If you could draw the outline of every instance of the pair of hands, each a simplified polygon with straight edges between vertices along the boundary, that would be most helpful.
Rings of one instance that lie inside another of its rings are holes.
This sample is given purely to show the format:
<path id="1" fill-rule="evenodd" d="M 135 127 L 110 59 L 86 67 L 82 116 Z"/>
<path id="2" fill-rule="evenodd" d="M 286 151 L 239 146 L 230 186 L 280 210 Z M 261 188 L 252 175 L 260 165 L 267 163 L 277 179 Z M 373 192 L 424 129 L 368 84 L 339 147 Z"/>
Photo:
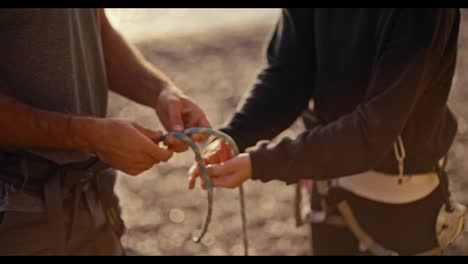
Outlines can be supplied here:
<path id="1" fill-rule="evenodd" d="M 124 172 L 130 175 L 137 175 L 151 168 L 158 163 L 168 161 L 172 156 L 174 152 L 182 152 L 187 150 L 187 146 L 181 141 L 173 137 L 168 137 L 164 142 L 165 148 L 155 144 L 163 135 L 163 131 L 157 131 L 145 128 L 134 122 L 123 120 L 105 118 L 107 119 L 92 119 L 82 125 L 86 129 L 81 129 L 80 138 L 84 138 L 88 145 L 88 149 L 96 153 L 102 161 L 116 169 Z M 200 107 L 183 94 L 177 88 L 164 88 L 160 93 L 153 106 L 161 122 L 167 131 L 181 132 L 185 129 L 191 127 L 212 127 Z M 192 139 L 196 141 L 201 141 L 206 140 L 206 137 L 201 135 L 193 135 Z"/>
<path id="2" fill-rule="evenodd" d="M 244 153 L 233 159 L 232 150 L 228 144 L 221 140 L 215 140 L 205 149 L 203 154 L 205 163 L 208 167 L 208 175 L 212 180 L 214 187 L 235 188 L 251 177 L 251 164 L 249 155 Z M 158 115 L 166 130 L 179 132 L 190 127 L 211 127 L 211 126 L 204 113 L 198 106 L 185 96 L 172 93 L 170 91 L 161 94 L 158 106 L 155 108 Z M 178 152 L 182 152 L 187 150 L 188 146 L 180 140 L 169 136 L 163 143 L 171 150 Z M 200 179 L 200 171 L 195 163 L 189 171 L 189 189 L 194 189 L 197 179 Z M 208 137 L 201 135 L 192 135 L 193 141 L 204 141 Z M 200 180 L 202 187 L 204 182 Z"/>
<path id="3" fill-rule="evenodd" d="M 236 157 L 233 157 L 232 149 L 224 140 L 215 140 L 204 150 L 203 157 L 204 161 L 207 166 L 208 175 L 211 179 L 214 187 L 230 188 L 230 189 L 239 187 L 242 183 L 251 178 L 252 172 L 251 160 L 249 154 L 243 153 Z M 200 179 L 200 185 L 204 188 L 203 180 L 201 178 L 200 170 L 196 162 L 190 169 L 188 173 L 189 175 L 188 179 L 189 189 L 194 189 L 196 185 L 197 180 Z"/>
<path id="4" fill-rule="evenodd" d="M 95 152 L 101 160 L 116 169 L 135 176 L 151 168 L 158 163 L 168 161 L 172 156 L 174 152 L 185 152 L 189 147 L 180 140 L 169 136 L 164 142 L 165 148 L 155 144 L 163 136 L 163 132 L 145 128 L 134 122 L 116 119 L 96 119 L 84 132 L 91 150 Z M 201 108 L 177 89 L 164 88 L 159 95 L 153 106 L 161 122 L 167 131 L 180 132 L 190 127 L 212 127 Z M 204 159 L 208 167 L 209 176 L 212 178 L 214 186 L 229 188 L 237 187 L 251 176 L 251 170 L 250 157 L 246 154 L 242 154 L 233 159 L 231 148 L 224 141 L 216 140 L 204 150 Z M 193 189 L 197 180 L 201 175 L 195 164 L 189 172 L 189 188 Z M 205 141 L 207 136 L 199 135 L 192 135 L 194 141 Z"/>

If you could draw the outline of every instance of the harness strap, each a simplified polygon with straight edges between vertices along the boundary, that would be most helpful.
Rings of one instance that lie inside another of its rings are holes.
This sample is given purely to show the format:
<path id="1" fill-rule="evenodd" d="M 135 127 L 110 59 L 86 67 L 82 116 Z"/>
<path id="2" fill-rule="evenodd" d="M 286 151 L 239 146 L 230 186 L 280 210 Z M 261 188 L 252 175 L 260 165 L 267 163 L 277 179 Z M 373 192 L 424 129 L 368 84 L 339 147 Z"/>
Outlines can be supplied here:
<path id="1" fill-rule="evenodd" d="M 418 256 L 440 256 L 444 254 L 444 250 L 442 248 L 438 247 L 437 247 L 435 248 L 434 248 L 430 250 L 417 254 L 415 255 Z"/>
<path id="2" fill-rule="evenodd" d="M 339 215 L 329 214 L 328 215 L 324 212 L 320 211 L 316 212 L 317 211 L 312 211 L 307 215 L 307 219 L 309 223 L 323 223 L 331 226 L 340 227 L 347 227 L 347 224 L 342 216 Z"/>
<path id="3" fill-rule="evenodd" d="M 435 170 L 439 178 L 440 184 L 442 185 L 442 189 L 444 197 L 444 204 L 445 202 L 447 212 L 453 212 L 454 209 L 452 203 L 450 199 L 451 198 L 451 194 L 449 188 L 449 183 L 448 176 L 444 168 L 446 166 L 446 162 L 447 158 L 444 159 L 444 164 L 442 167 L 437 163 L 435 167 Z"/>
<path id="4" fill-rule="evenodd" d="M 352 210 L 347 201 L 341 201 L 337 206 L 338 210 L 342 215 L 347 225 L 356 238 L 364 245 L 366 250 L 377 256 L 398 256 L 399 254 L 380 245 L 367 234 L 357 220 Z M 434 256 L 443 254 L 443 249 L 440 247 L 436 247 L 434 248 L 414 255 L 418 256 Z"/>
<path id="5" fill-rule="evenodd" d="M 302 185 L 301 187 L 300 183 L 297 183 L 295 187 L 295 192 L 294 207 L 294 211 L 296 223 L 296 227 L 302 226 L 304 223 L 302 216 L 302 210 L 301 206 L 302 200 Z"/>

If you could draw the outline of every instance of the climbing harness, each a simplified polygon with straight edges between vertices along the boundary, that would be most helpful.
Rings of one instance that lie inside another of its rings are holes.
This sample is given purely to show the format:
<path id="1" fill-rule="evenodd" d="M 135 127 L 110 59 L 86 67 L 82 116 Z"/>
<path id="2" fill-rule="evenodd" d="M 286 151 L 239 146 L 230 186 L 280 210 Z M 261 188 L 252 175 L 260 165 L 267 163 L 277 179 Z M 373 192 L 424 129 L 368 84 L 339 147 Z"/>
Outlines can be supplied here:
<path id="1" fill-rule="evenodd" d="M 213 202 L 213 185 L 207 171 L 206 165 L 203 159 L 201 149 L 190 137 L 191 135 L 200 134 L 210 136 L 214 136 L 215 138 L 223 140 L 231 146 L 234 157 L 235 156 L 239 155 L 239 150 L 234 140 L 228 135 L 220 131 L 208 128 L 190 128 L 182 132 L 169 132 L 162 137 L 158 143 L 163 141 L 170 136 L 180 139 L 191 148 L 195 155 L 195 160 L 197 163 L 201 173 L 203 181 L 207 191 L 207 200 L 208 206 L 206 215 L 200 234 L 192 238 L 194 242 L 199 243 L 208 230 L 209 225 L 211 221 Z M 248 256 L 248 247 L 247 226 L 244 194 L 243 185 L 239 186 L 240 205 L 242 226 L 243 236 L 244 254 Z"/>
<path id="2" fill-rule="evenodd" d="M 361 250 L 368 251 L 375 255 L 383 255 L 396 256 L 400 254 L 384 247 L 376 242 L 363 228 L 357 220 L 352 209 L 347 201 L 343 200 L 337 203 L 336 207 L 341 216 L 341 220 L 332 215 L 328 215 L 327 205 L 325 199 L 332 184 L 331 181 L 315 181 L 316 189 L 321 199 L 320 203 L 321 211 L 311 210 L 307 216 L 307 220 L 312 223 L 325 223 L 336 226 L 347 226 L 359 242 Z M 435 169 L 440 181 L 441 186 L 444 192 L 445 199 L 444 203 L 439 212 L 435 228 L 436 233 L 439 246 L 429 250 L 415 254 L 420 256 L 435 255 L 442 255 L 445 249 L 462 233 L 467 216 L 467 208 L 451 199 L 448 187 L 448 179 L 446 172 L 447 159 L 445 156 L 442 165 L 436 164 Z M 403 184 L 404 174 L 404 162 L 406 155 L 402 138 L 399 135 L 393 146 L 396 159 L 398 163 L 398 169 L 399 173 L 397 178 L 398 184 Z M 296 203 L 295 207 L 296 213 L 296 221 L 297 225 L 303 225 L 302 214 L 298 211 L 300 208 L 301 192 L 296 188 Z"/>

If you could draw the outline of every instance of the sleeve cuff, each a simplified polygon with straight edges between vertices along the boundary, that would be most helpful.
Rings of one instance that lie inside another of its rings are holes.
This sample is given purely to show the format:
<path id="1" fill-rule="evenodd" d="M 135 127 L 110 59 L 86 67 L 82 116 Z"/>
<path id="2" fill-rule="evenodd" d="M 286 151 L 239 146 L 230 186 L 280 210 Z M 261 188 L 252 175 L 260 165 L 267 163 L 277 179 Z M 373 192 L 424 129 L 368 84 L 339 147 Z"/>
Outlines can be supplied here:
<path id="1" fill-rule="evenodd" d="M 252 174 L 251 179 L 260 181 L 264 183 L 271 181 L 276 180 L 282 181 L 289 185 L 297 183 L 299 179 L 294 176 L 294 172 L 287 169 L 287 163 L 279 161 L 274 157 L 274 153 L 267 148 L 268 142 L 263 142 L 257 147 L 249 151 L 249 155 L 251 159 L 252 169 Z"/>

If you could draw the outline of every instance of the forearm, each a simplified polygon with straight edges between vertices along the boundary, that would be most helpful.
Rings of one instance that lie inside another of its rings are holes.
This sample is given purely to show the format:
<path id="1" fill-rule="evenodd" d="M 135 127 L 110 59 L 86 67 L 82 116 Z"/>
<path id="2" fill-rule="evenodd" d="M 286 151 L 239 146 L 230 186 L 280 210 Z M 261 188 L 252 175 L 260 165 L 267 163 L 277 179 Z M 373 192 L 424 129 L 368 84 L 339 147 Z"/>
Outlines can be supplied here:
<path id="1" fill-rule="evenodd" d="M 315 69 L 311 62 L 312 58 L 306 57 L 303 36 L 297 33 L 295 20 L 302 18 L 300 13 L 291 13 L 284 9 L 275 31 L 268 46 L 266 57 L 268 65 L 258 76 L 257 82 L 237 113 L 223 130 L 232 135 L 242 149 L 254 145 L 260 140 L 268 140 L 272 139 L 290 126 L 301 114 L 307 108 L 309 101 L 312 97 L 315 84 Z"/>
<path id="2" fill-rule="evenodd" d="M 87 151 L 91 149 L 91 143 L 87 136 L 92 129 L 98 123 L 97 119 L 73 116 L 36 109 L 4 95 L 0 94 L 0 147 L 11 148 L 15 149 L 20 148 L 36 148 L 59 149 L 67 149 Z"/>
<path id="3" fill-rule="evenodd" d="M 136 48 L 125 40 L 120 33 L 115 30 L 107 19 L 103 10 L 101 13 L 101 28 L 102 42 L 108 80 L 110 89 L 132 100 L 147 106 L 154 107 L 154 103 L 162 89 L 167 88 L 175 89 L 168 77 L 149 62 L 148 62 Z"/>
<path id="4" fill-rule="evenodd" d="M 251 147 L 261 140 L 271 140 L 291 125 L 307 107 L 310 97 L 308 87 L 298 82 L 299 78 L 294 80 L 295 76 L 291 76 L 282 73 L 280 68 L 270 68 L 265 70 L 259 75 L 258 82 L 243 103 L 241 108 L 235 114 L 230 121 L 222 130 L 232 136 L 236 141 L 242 151 L 246 148 Z"/>

